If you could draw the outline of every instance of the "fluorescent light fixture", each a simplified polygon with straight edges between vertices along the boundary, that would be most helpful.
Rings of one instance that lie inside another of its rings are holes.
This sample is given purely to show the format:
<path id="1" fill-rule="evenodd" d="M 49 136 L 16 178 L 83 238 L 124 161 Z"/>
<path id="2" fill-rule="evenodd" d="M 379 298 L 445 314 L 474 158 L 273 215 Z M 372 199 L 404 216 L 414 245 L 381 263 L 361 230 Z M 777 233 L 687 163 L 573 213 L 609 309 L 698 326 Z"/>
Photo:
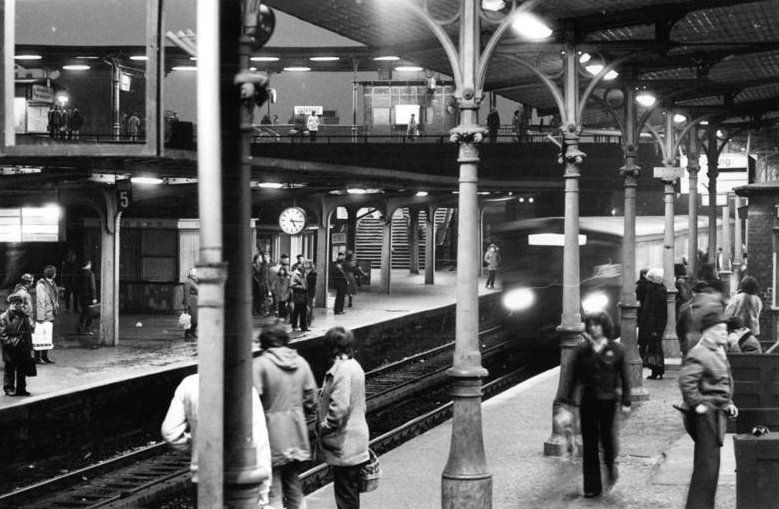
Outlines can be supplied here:
<path id="1" fill-rule="evenodd" d="M 429 195 L 430 194 L 426 191 L 417 191 L 415 195 L 415 196 L 420 197 L 425 197 Z"/>
<path id="2" fill-rule="evenodd" d="M 191 56 L 190 55 L 189 60 L 193 61 L 197 61 L 199 59 L 195 56 Z"/>
<path id="3" fill-rule="evenodd" d="M 476 193 L 478 194 L 476 195 L 488 195 L 492 194 L 488 191 L 481 191 Z"/>
<path id="4" fill-rule="evenodd" d="M 163 179 L 156 177 L 132 177 L 130 181 L 134 184 L 143 185 L 159 185 L 163 183 Z"/>
<path id="5" fill-rule="evenodd" d="M 14 59 L 19 60 L 38 60 L 42 59 L 42 55 L 32 54 L 22 54 L 18 55 L 15 55 Z"/>
<path id="6" fill-rule="evenodd" d="M 591 56 L 589 53 L 582 53 L 580 56 L 579 61 L 581 64 L 585 64 L 590 61 L 592 57 Z"/>
<path id="7" fill-rule="evenodd" d="M 301 66 L 292 66 L 290 67 L 284 67 L 283 69 L 284 71 L 295 72 L 304 72 L 311 71 L 311 67 Z"/>
<path id="8" fill-rule="evenodd" d="M 348 194 L 352 194 L 356 195 L 367 194 L 368 192 L 366 189 L 362 188 L 348 188 L 347 191 Z"/>
<path id="9" fill-rule="evenodd" d="M 655 95 L 647 91 L 643 91 L 638 94 L 635 97 L 636 102 L 640 105 L 648 108 L 652 106 L 656 103 L 656 99 Z"/>
<path id="10" fill-rule="evenodd" d="M 597 62 L 593 62 L 585 66 L 585 70 L 593 76 L 598 74 L 602 71 L 605 66 L 601 63 Z"/>
<path id="11" fill-rule="evenodd" d="M 340 60 L 340 57 L 334 56 L 318 56 L 316 57 L 310 57 L 311 62 L 312 61 L 321 62 L 325 62 L 336 61 Z"/>
<path id="12" fill-rule="evenodd" d="M 61 68 L 64 70 L 75 71 L 81 71 L 88 70 L 91 68 L 89 65 L 81 64 L 73 64 L 69 65 L 65 65 Z"/>
<path id="13" fill-rule="evenodd" d="M 503 302 L 504 307 L 511 311 L 521 311 L 530 308 L 535 301 L 535 294 L 530 288 L 516 288 L 504 293 Z"/>
<path id="14" fill-rule="evenodd" d="M 534 199 L 535 198 L 532 197 L 528 198 L 528 203 L 534 203 Z"/>
<path id="15" fill-rule="evenodd" d="M 518 197 L 518 201 L 521 203 L 524 203 L 525 199 L 524 197 L 520 197 L 519 199 Z"/>
<path id="16" fill-rule="evenodd" d="M 148 60 L 148 56 L 144 55 L 135 55 L 128 57 L 131 59 L 129 60 L 140 61 L 146 61 Z"/>
<path id="17" fill-rule="evenodd" d="M 100 58 L 97 56 L 78 56 L 75 58 L 79 59 L 94 60 Z"/>
<path id="18" fill-rule="evenodd" d="M 400 57 L 396 56 L 381 56 L 373 58 L 374 61 L 396 61 L 400 60 Z"/>
<path id="19" fill-rule="evenodd" d="M 703 121 L 700 121 L 700 125 L 703 126 L 707 126 L 709 125 L 709 121 L 705 120 L 701 120 Z"/>
<path id="20" fill-rule="evenodd" d="M 250 67 L 249 70 L 253 72 L 256 71 L 257 71 L 257 67 Z"/>
<path id="21" fill-rule="evenodd" d="M 532 234 L 528 235 L 528 243 L 532 246 L 564 246 L 565 242 L 565 237 L 563 234 L 551 233 L 543 233 L 539 234 Z M 579 234 L 578 239 L 579 246 L 585 245 L 587 241 L 587 236 L 583 234 Z"/>
<path id="22" fill-rule="evenodd" d="M 279 60 L 279 57 L 267 56 L 257 56 L 253 57 L 250 57 L 250 61 L 259 62 L 275 62 Z"/>
<path id="23" fill-rule="evenodd" d="M 399 72 L 419 72 L 423 70 L 423 68 L 418 66 L 397 66 L 399 67 L 395 67 L 395 70 Z"/>
<path id="24" fill-rule="evenodd" d="M 684 115 L 678 113 L 674 115 L 673 120 L 676 123 L 682 123 L 687 121 L 687 117 Z"/>
<path id="25" fill-rule="evenodd" d="M 197 66 L 173 66 L 172 69 L 173 71 L 177 71 L 190 72 L 197 71 Z"/>
<path id="26" fill-rule="evenodd" d="M 258 184 L 257 182 L 257 187 L 271 189 L 279 189 L 285 186 L 281 183 L 272 182 L 259 182 Z"/>
<path id="27" fill-rule="evenodd" d="M 609 81 L 613 80 L 619 76 L 618 72 L 614 70 L 610 70 L 605 74 L 603 78 L 605 81 Z"/>
<path id="28" fill-rule="evenodd" d="M 524 11 L 523 13 L 519 14 L 513 23 L 512 27 L 518 35 L 531 40 L 539 40 L 548 38 L 553 33 L 552 29 L 542 22 L 539 18 L 532 14 Z"/>
<path id="29" fill-rule="evenodd" d="M 482 0 L 481 5 L 482 9 L 486 11 L 499 11 L 505 8 L 506 4 L 504 0 Z"/>

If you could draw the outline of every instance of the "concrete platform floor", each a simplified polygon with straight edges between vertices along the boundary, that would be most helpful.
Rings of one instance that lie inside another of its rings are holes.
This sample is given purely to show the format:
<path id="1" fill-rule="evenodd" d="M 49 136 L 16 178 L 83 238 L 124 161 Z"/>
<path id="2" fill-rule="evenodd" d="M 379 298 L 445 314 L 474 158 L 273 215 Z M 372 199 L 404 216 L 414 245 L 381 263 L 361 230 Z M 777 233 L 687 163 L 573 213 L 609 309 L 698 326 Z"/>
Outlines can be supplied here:
<path id="1" fill-rule="evenodd" d="M 684 432 L 679 412 L 671 404 L 682 401 L 677 386 L 677 370 L 668 371 L 663 381 L 645 380 L 645 386 L 652 396 L 620 423 L 621 452 L 618 459 L 621 477 L 613 494 L 586 500 L 582 495 L 581 458 L 547 457 L 543 456 L 543 444 L 551 432 L 551 405 L 558 385 L 559 367 L 533 378 L 483 403 L 483 432 L 488 464 L 493 476 L 493 508 L 498 509 L 517 509 L 530 508 L 559 509 L 601 507 L 641 509 L 674 508 L 684 507 L 692 466 L 693 441 Z M 381 457 L 383 476 L 379 490 L 363 495 L 362 504 L 372 509 L 423 508 L 440 508 L 441 473 L 447 460 L 451 430 L 451 420 L 442 425 L 390 452 Z M 732 436 L 728 436 L 723 450 L 716 509 L 735 508 L 735 462 Z M 308 509 L 335 509 L 331 484 L 308 496 Z"/>
<path id="2" fill-rule="evenodd" d="M 38 366 L 38 376 L 28 378 L 28 390 L 33 395 L 28 397 L 0 396 L 0 409 L 71 392 L 75 389 L 82 389 L 186 365 L 196 362 L 196 343 L 184 342 L 177 315 L 121 315 L 118 346 L 91 349 L 96 342 L 95 336 L 76 333 L 78 314 L 63 312 L 55 324 L 55 348 L 49 353 L 55 364 Z M 320 336 L 333 326 L 340 325 L 357 328 L 397 317 L 455 304 L 456 271 L 437 271 L 435 285 L 424 285 L 424 275 L 410 275 L 406 270 L 394 270 L 392 274 L 392 291 L 389 295 L 378 293 L 376 284 L 364 288 L 354 299 L 354 308 L 347 308 L 344 315 L 333 315 L 334 294 L 330 295 L 327 309 L 316 308 L 311 333 L 291 333 L 294 341 Z M 253 340 L 261 326 L 271 320 L 267 318 L 255 318 Z M 480 280 L 479 293 L 483 294 L 498 290 L 486 290 Z M 0 373 L 5 369 L 0 362 Z"/>

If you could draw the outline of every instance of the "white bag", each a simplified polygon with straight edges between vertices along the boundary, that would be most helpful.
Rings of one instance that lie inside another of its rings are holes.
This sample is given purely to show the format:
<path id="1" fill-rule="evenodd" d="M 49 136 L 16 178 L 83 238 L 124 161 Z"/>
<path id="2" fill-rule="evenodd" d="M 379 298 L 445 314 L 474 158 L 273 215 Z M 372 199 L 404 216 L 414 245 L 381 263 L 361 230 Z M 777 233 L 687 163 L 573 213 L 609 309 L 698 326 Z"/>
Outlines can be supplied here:
<path id="1" fill-rule="evenodd" d="M 190 314 L 186 312 L 182 312 L 178 320 L 178 324 L 185 330 L 187 330 L 191 329 L 191 316 Z"/>

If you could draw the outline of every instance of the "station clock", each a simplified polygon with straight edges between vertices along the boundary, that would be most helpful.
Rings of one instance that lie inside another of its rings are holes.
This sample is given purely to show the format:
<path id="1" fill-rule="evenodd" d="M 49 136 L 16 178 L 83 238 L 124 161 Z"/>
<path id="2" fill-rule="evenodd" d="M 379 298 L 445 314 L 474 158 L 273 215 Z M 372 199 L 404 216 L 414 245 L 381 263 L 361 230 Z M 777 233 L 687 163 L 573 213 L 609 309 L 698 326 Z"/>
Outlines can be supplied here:
<path id="1" fill-rule="evenodd" d="M 282 211 L 279 217 L 279 225 L 282 231 L 290 235 L 296 235 L 303 231 L 306 225 L 306 213 L 301 207 L 289 207 Z"/>

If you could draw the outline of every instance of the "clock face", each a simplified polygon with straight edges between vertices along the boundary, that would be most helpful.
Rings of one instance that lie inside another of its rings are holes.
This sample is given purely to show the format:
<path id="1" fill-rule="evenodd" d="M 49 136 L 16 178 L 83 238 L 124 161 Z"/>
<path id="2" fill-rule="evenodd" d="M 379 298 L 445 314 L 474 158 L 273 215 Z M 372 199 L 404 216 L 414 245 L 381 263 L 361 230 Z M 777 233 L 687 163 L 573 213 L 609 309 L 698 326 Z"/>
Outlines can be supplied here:
<path id="1" fill-rule="evenodd" d="M 283 232 L 292 235 L 300 233 L 306 227 L 306 215 L 304 210 L 298 207 L 290 207 L 282 211 L 279 217 L 279 225 Z"/>

